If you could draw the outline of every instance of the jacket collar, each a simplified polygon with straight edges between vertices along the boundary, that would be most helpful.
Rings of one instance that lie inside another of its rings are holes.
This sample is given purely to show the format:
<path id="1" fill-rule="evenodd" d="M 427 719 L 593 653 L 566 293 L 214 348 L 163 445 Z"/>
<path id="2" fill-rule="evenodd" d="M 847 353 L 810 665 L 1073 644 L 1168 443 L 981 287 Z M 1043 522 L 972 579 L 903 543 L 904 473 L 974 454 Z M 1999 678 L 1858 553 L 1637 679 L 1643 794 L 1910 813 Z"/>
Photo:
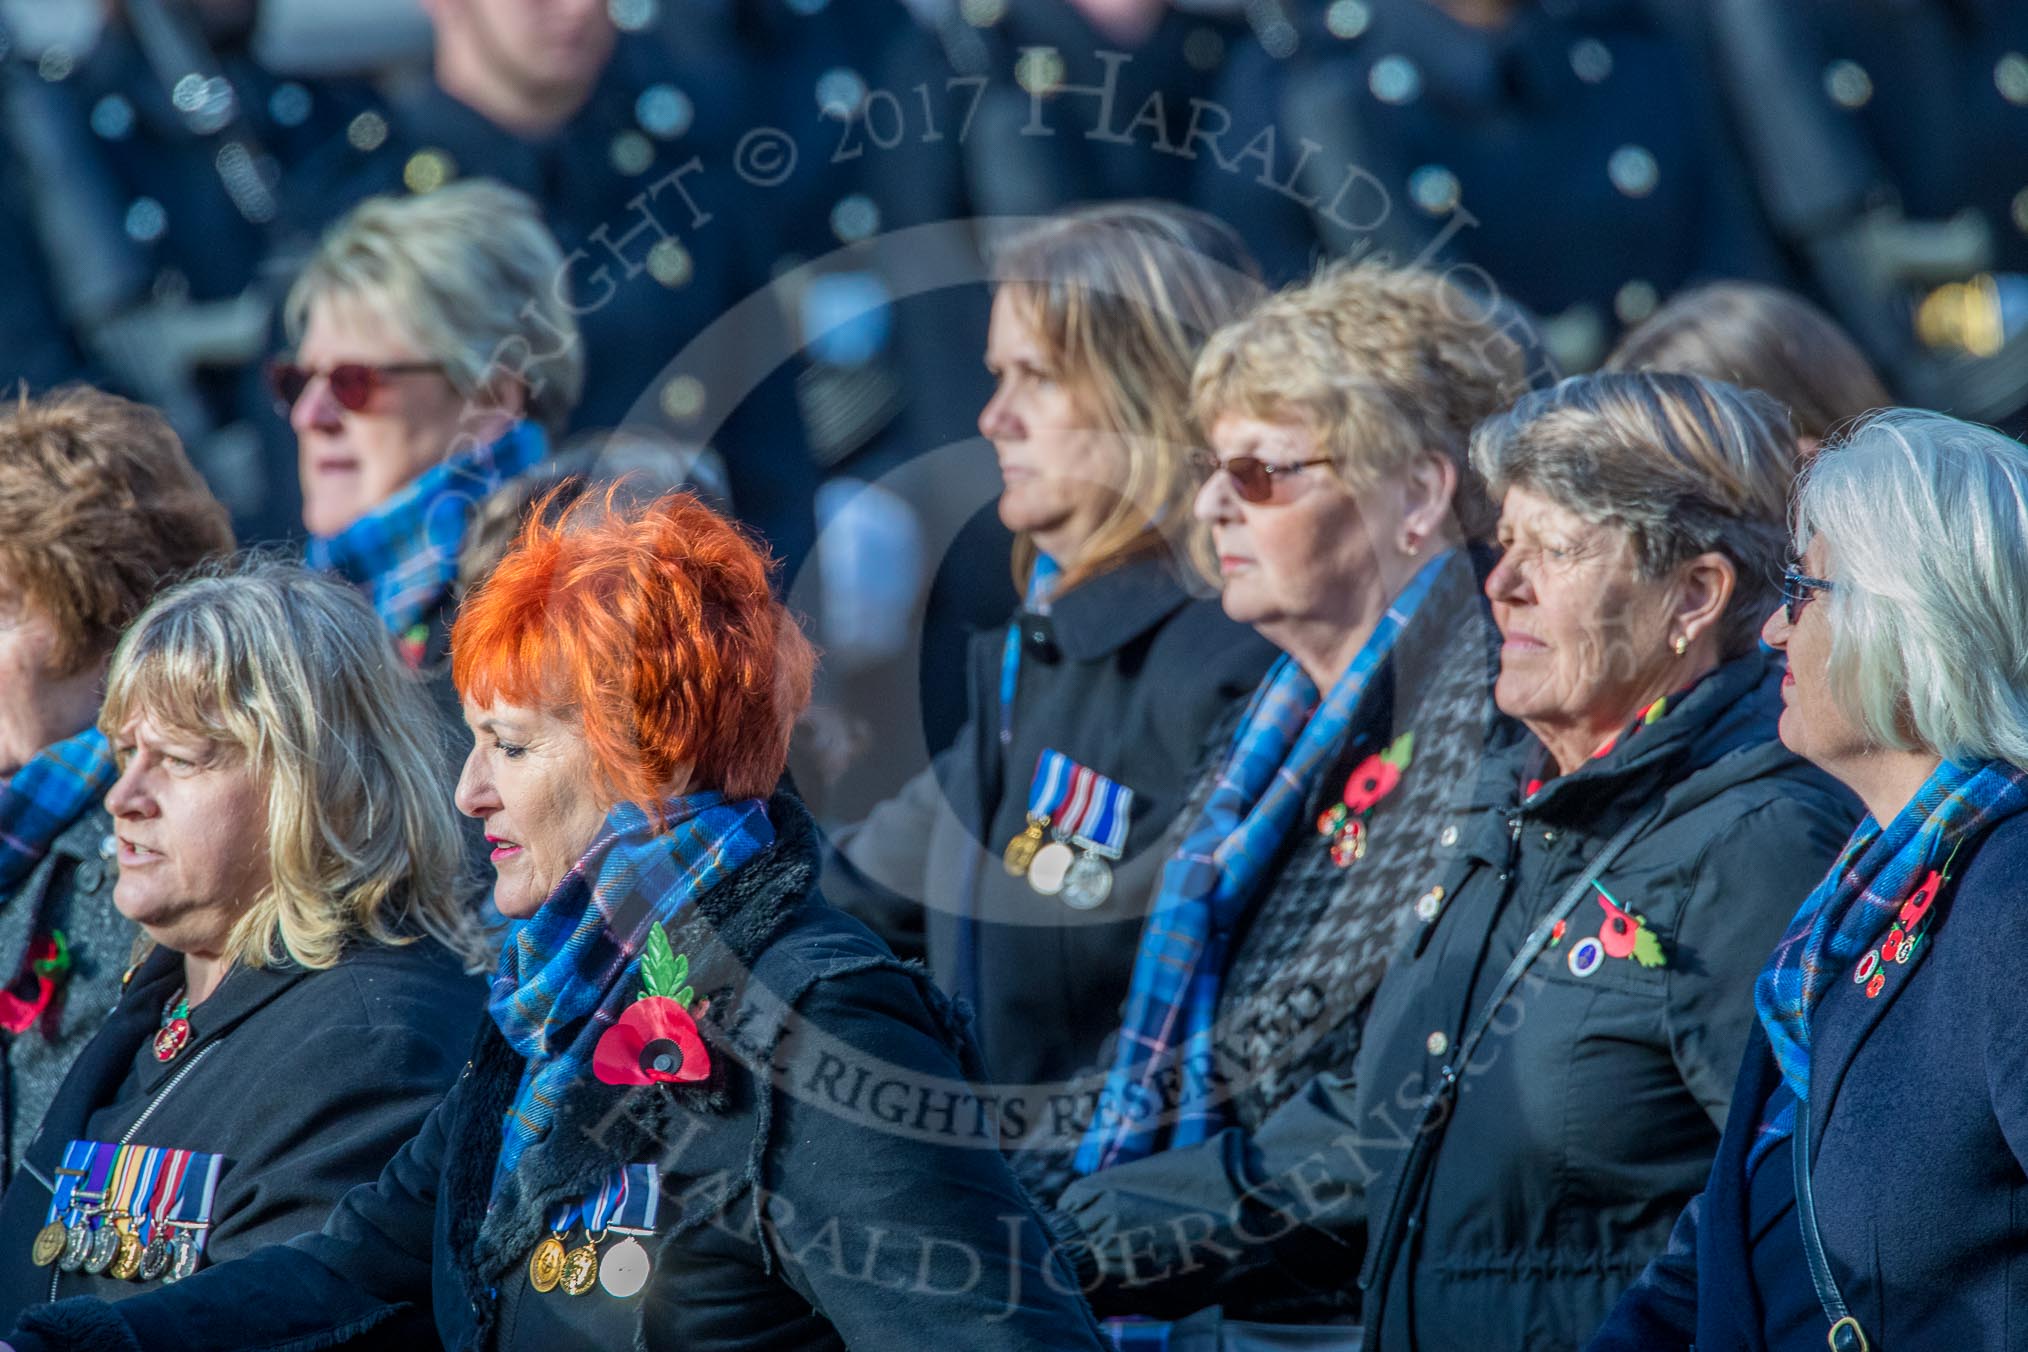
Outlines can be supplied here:
<path id="1" fill-rule="evenodd" d="M 656 1157 L 681 1140 L 690 1118 L 727 1112 L 735 1092 L 728 1061 L 753 1065 L 770 1054 L 776 993 L 748 987 L 759 956 L 801 910 L 814 886 L 819 858 L 815 825 L 799 799 L 779 792 L 768 803 L 777 839 L 738 872 L 692 904 L 670 938 L 672 948 L 689 956 L 700 1029 L 715 1063 L 710 1079 L 697 1086 L 615 1086 L 586 1077 L 560 1106 L 550 1133 L 527 1149 L 487 1213 L 503 1118 L 526 1066 L 489 1019 L 482 1026 L 446 1175 L 452 1218 L 450 1242 L 460 1268 L 485 1279 L 521 1259 L 545 1231 L 546 1217 L 558 1203 L 591 1193 L 617 1164 Z"/>
<path id="2" fill-rule="evenodd" d="M 1135 641 L 1193 600 L 1182 570 L 1187 566 L 1165 552 L 1141 554 L 1087 579 L 1054 600 L 1047 620 L 1057 650 L 1073 662 L 1089 662 L 1104 659 Z"/>

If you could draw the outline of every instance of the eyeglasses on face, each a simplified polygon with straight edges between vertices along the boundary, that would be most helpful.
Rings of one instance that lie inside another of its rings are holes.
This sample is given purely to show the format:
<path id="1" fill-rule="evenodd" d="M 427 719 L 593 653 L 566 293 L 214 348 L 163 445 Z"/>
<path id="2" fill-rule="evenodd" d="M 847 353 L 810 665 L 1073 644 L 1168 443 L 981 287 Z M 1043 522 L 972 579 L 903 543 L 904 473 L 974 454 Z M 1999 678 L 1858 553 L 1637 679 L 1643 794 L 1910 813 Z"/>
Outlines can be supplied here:
<path id="1" fill-rule="evenodd" d="M 1241 501 L 1256 505 L 1268 503 L 1275 498 L 1276 485 L 1279 480 L 1307 469 L 1333 463 L 1328 456 L 1283 464 L 1274 464 L 1252 456 L 1238 456 L 1222 462 L 1213 452 L 1203 448 L 1194 448 L 1189 458 L 1201 482 L 1207 482 L 1220 471 L 1229 476 Z"/>
<path id="2" fill-rule="evenodd" d="M 284 416 L 293 409 L 315 377 L 325 376 L 334 399 L 346 410 L 357 413 L 365 410 L 379 391 L 395 376 L 441 372 L 440 363 L 422 361 L 379 364 L 348 362 L 322 369 L 279 360 L 268 363 L 269 382 Z"/>
<path id="3" fill-rule="evenodd" d="M 1833 582 L 1803 574 L 1798 565 L 1790 565 L 1785 571 L 1782 581 L 1782 595 L 1787 623 L 1792 627 L 1796 624 L 1802 612 L 1818 592 L 1829 592 L 1835 589 Z"/>

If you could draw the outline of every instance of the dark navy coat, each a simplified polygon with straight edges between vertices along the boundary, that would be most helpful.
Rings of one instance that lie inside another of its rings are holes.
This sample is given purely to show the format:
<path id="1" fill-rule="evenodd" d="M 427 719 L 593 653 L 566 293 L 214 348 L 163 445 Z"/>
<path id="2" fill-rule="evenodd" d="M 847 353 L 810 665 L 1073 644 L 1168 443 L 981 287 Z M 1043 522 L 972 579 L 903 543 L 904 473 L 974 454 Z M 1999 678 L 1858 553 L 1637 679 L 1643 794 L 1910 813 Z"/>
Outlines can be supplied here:
<path id="1" fill-rule="evenodd" d="M 2028 816 L 2014 816 L 1961 856 L 1957 883 L 1940 895 L 1927 952 L 1871 1001 L 1853 980 L 1836 980 L 1813 1015 L 1811 1084 L 1812 1184 L 1825 1251 L 1844 1300 L 1876 1349 L 2028 1349 L 2028 1070 L 2028 1000 L 2023 999 L 2020 956 L 2028 951 Z M 1725 1132 L 1705 1191 L 1685 1208 L 1665 1252 L 1650 1263 L 1590 1344 L 1590 1352 L 1646 1352 L 1694 1348 L 1766 1352 L 1761 1306 L 1751 1276 L 1744 1166 L 1765 1104 L 1780 1078 L 1766 1034 L 1757 1028 L 1744 1059 Z"/>
<path id="2" fill-rule="evenodd" d="M 970 1352 L 1100 1352 L 1101 1331 L 996 1146 L 990 1106 L 967 1095 L 967 1072 L 977 1066 L 956 1016 L 924 977 L 815 895 L 815 826 L 791 796 L 769 805 L 779 836 L 767 850 L 687 908 L 669 939 L 690 961 L 712 1073 L 699 1084 L 616 1086 L 585 1077 L 560 1102 L 553 1130 L 530 1147 L 492 1202 L 502 1124 L 525 1064 L 488 1019 L 459 1083 L 375 1182 L 352 1191 L 317 1232 L 113 1305 L 75 1299 L 32 1312 L 8 1339 L 22 1352 L 61 1348 L 181 1352 L 333 1347 L 485 1349 L 558 1352 L 963 1348 Z M 533 1289 L 527 1264 L 557 1205 L 593 1194 L 619 1165 L 655 1164 L 663 1186 L 648 1282 L 631 1296 Z"/>

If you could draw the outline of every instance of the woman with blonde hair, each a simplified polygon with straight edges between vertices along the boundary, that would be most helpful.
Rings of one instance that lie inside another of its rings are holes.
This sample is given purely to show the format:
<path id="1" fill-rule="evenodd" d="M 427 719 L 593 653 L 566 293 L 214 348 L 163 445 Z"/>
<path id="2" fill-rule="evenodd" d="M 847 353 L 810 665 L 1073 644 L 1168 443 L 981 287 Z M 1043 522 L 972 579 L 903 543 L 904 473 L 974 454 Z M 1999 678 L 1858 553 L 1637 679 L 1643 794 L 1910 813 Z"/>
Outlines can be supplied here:
<path id="1" fill-rule="evenodd" d="M 106 797 L 120 868 L 112 902 L 149 940 L 102 1029 L 74 1063 L 0 1208 L 0 1322 L 39 1302 L 82 1293 L 113 1300 L 316 1226 L 349 1187 L 372 1180 L 451 1084 L 481 1012 L 481 988 L 462 968 L 477 955 L 455 896 L 460 845 L 425 690 L 399 663 L 367 604 L 349 588 L 286 563 L 256 562 L 169 588 L 136 620 L 113 653 L 100 723 L 118 769 Z"/>
<path id="2" fill-rule="evenodd" d="M 1199 345 L 1258 296 L 1252 265 L 1231 230 L 1201 213 L 1151 203 L 1076 211 L 1029 229 L 999 250 L 986 360 L 999 385 L 978 420 L 1005 479 L 998 516 L 1016 535 L 1016 573 L 1026 599 L 1008 627 L 978 641 L 969 659 L 968 720 L 951 748 L 846 836 L 833 896 L 871 921 L 900 949 L 923 951 L 941 985 L 972 1002 L 989 1071 L 1014 1094 L 1088 1065 L 1117 1021 L 1140 920 L 1160 860 L 1155 845 L 1178 807 L 1206 729 L 1257 680 L 1272 655 L 1267 645 L 1197 595 L 1185 549 L 1193 493 L 1188 383 Z"/>

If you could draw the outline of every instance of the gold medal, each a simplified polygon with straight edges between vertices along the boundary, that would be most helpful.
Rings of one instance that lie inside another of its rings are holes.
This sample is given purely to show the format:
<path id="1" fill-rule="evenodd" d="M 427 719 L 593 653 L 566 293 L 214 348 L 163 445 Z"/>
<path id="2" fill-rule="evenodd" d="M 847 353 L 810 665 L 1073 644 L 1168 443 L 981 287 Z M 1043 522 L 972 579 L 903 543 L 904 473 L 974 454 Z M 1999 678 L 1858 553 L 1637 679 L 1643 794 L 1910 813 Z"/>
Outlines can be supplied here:
<path id="1" fill-rule="evenodd" d="M 131 1281 L 138 1277 L 142 1264 L 144 1246 L 129 1225 L 120 1230 L 116 1256 L 108 1267 L 108 1274 L 118 1280 Z"/>
<path id="2" fill-rule="evenodd" d="M 555 1288 L 564 1272 L 567 1250 L 561 1236 L 553 1234 L 536 1245 L 529 1261 L 529 1282 L 538 1293 L 547 1293 Z"/>
<path id="3" fill-rule="evenodd" d="M 47 1266 L 56 1261 L 63 1251 L 68 1239 L 68 1229 L 60 1220 L 50 1222 L 38 1232 L 32 1246 L 31 1254 L 34 1264 L 39 1267 Z"/>
<path id="4" fill-rule="evenodd" d="M 1003 864 L 1006 872 L 1013 877 L 1022 877 L 1027 873 L 1038 851 L 1042 848 L 1045 832 L 1050 819 L 1044 814 L 1029 813 L 1028 824 L 1023 833 L 1010 840 L 1003 852 Z"/>
<path id="5" fill-rule="evenodd" d="M 586 1243 L 568 1251 L 564 1257 L 559 1284 L 566 1293 L 575 1296 L 588 1293 L 597 1282 L 599 1262 L 596 1245 L 588 1239 Z"/>

